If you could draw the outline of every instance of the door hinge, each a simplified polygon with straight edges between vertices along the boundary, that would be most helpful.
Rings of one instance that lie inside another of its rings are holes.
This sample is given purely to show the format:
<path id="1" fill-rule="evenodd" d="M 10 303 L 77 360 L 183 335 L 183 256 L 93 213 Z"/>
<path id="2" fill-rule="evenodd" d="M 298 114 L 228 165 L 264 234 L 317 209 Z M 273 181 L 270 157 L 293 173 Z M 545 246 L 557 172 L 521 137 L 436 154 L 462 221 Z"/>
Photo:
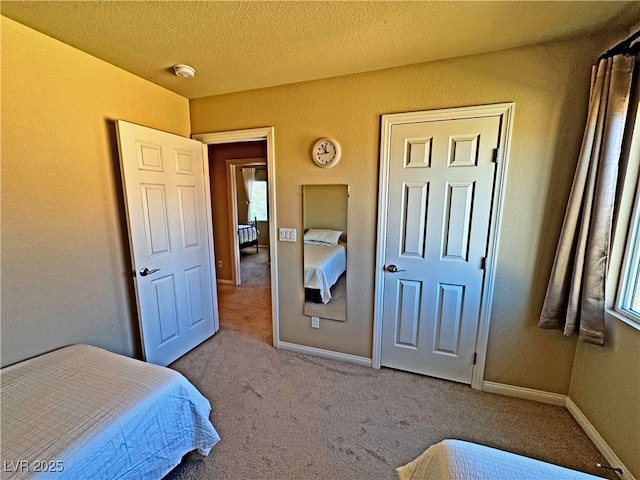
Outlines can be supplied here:
<path id="1" fill-rule="evenodd" d="M 485 268 L 486 270 L 486 257 L 482 257 L 480 263 L 480 269 L 484 270 Z"/>
<path id="2" fill-rule="evenodd" d="M 477 359 L 477 352 L 474 352 L 472 362 L 473 365 L 476 365 Z"/>
<path id="3" fill-rule="evenodd" d="M 494 153 L 493 162 L 497 164 L 500 156 L 500 149 L 499 147 L 494 149 Z"/>

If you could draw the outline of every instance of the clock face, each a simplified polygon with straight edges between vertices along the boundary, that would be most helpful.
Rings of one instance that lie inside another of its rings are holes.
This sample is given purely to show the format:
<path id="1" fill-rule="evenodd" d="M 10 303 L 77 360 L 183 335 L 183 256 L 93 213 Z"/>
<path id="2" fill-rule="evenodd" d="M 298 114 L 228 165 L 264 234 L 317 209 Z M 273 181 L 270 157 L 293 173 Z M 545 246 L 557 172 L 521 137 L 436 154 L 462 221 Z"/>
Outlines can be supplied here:
<path id="1" fill-rule="evenodd" d="M 324 138 L 317 141 L 313 148 L 312 156 L 314 161 L 318 166 L 326 168 L 335 166 L 340 159 L 341 151 L 339 144 L 335 140 Z"/>

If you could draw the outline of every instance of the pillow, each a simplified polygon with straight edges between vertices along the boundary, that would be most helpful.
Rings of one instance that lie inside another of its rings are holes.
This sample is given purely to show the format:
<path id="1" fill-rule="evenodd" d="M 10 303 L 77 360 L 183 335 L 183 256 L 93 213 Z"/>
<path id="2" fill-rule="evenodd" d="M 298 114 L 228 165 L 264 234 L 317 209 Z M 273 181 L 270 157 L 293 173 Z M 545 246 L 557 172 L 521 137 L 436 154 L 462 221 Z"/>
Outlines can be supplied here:
<path id="1" fill-rule="evenodd" d="M 322 229 L 309 229 L 304 236 L 304 244 L 317 245 L 334 246 L 338 244 L 339 239 L 343 232 L 334 230 Z"/>

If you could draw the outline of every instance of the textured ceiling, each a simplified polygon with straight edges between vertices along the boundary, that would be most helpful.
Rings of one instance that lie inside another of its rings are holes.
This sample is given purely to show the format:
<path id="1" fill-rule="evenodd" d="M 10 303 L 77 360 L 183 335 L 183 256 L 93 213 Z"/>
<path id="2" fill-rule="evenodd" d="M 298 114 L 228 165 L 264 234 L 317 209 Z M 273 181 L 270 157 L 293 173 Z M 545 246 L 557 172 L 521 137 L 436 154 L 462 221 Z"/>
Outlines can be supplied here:
<path id="1" fill-rule="evenodd" d="M 552 1 L 513 2 L 363 1 L 292 1 L 288 2 L 226 1 L 3 1 L 0 6 L 3 15 L 189 98 L 193 98 L 323 78 L 510 48 L 591 33 L 610 28 L 625 28 L 640 21 L 640 2 Z M 174 76 L 171 67 L 177 63 L 186 63 L 196 68 L 196 79 L 187 80 Z"/>

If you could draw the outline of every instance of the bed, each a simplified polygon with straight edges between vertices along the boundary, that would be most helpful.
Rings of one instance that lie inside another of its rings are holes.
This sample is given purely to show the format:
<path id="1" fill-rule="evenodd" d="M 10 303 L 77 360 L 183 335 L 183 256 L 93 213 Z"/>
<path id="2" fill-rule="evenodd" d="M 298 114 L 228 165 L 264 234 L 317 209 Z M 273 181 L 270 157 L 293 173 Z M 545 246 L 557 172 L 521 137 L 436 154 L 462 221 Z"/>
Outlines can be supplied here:
<path id="1" fill-rule="evenodd" d="M 601 480 L 601 478 L 541 461 L 469 442 L 448 439 L 431 446 L 415 460 L 404 466 L 396 469 L 399 480 L 424 480 L 428 479 L 449 480 L 499 480 L 503 479 L 516 480 L 550 480 L 554 479 L 573 480 Z"/>
<path id="2" fill-rule="evenodd" d="M 319 241 L 308 240 L 305 233 L 304 256 L 304 276 L 305 300 L 314 302 L 327 304 L 331 299 L 331 288 L 342 274 L 346 271 L 347 264 L 346 255 L 346 244 L 340 243 L 333 244 L 312 243 Z"/>
<path id="3" fill-rule="evenodd" d="M 260 252 L 259 251 L 258 238 L 260 232 L 257 228 L 257 218 L 254 218 L 253 222 L 250 221 L 246 224 L 238 224 L 238 233 L 239 249 L 241 249 L 252 246 L 256 246 L 256 253 Z"/>
<path id="4" fill-rule="evenodd" d="M 185 454 L 193 451 L 205 457 L 220 438 L 209 418 L 211 407 L 209 401 L 181 374 L 170 369 L 146 363 L 86 345 L 73 345 L 1 369 L 1 405 L 3 478 L 109 479 L 142 478 L 160 479 L 176 466 Z"/>

